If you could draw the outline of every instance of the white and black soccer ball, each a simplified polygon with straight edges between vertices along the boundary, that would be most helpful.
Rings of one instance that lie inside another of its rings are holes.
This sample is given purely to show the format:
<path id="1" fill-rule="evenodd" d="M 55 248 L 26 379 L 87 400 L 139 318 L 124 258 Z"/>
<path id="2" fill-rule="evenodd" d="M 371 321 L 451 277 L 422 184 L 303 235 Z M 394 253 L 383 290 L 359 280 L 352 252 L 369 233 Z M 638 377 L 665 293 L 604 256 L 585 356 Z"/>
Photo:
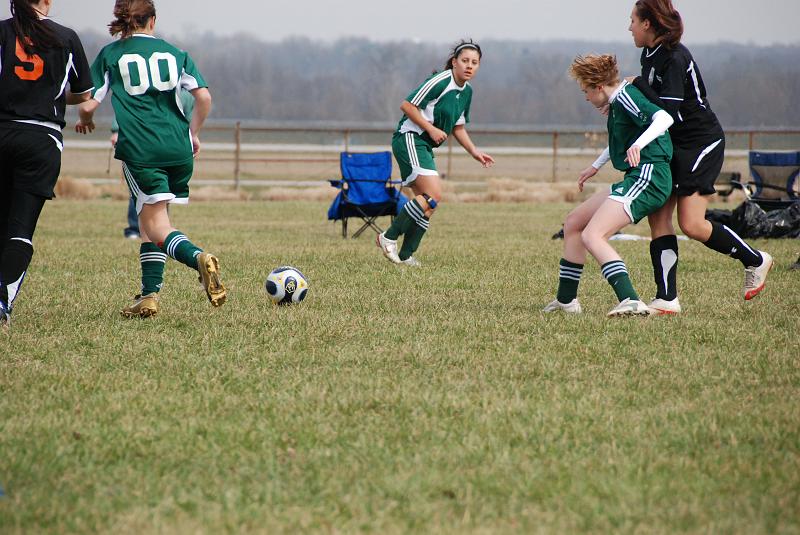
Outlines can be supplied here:
<path id="1" fill-rule="evenodd" d="M 291 266 L 281 266 L 273 270 L 268 276 L 266 280 L 266 291 L 270 299 L 276 304 L 282 305 L 298 303 L 305 299 L 309 286 L 306 278 L 298 269 Z"/>

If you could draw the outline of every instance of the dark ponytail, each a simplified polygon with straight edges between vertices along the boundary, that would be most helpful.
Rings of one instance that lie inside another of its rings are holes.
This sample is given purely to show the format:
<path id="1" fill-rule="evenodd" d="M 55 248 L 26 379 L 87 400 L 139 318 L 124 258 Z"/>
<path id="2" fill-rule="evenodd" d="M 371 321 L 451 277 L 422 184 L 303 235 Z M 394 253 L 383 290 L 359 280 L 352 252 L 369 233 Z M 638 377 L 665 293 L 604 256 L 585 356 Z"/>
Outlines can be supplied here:
<path id="1" fill-rule="evenodd" d="M 636 14 L 641 21 L 648 20 L 655 32 L 657 40 L 666 44 L 668 48 L 673 48 L 680 43 L 684 29 L 682 19 L 680 14 L 673 6 L 671 0 L 637 0 L 635 4 Z"/>
<path id="2" fill-rule="evenodd" d="M 124 38 L 130 36 L 134 31 L 145 27 L 149 19 L 156 16 L 156 11 L 153 0 L 116 0 L 113 13 L 115 18 L 108 26 L 109 32 L 112 36 L 119 34 Z"/>
<path id="3" fill-rule="evenodd" d="M 55 48 L 62 46 L 62 42 L 52 28 L 42 23 L 38 11 L 34 9 L 32 0 L 10 0 L 10 9 L 12 16 L 12 25 L 18 40 L 26 54 L 33 55 L 37 49 L 44 50 Z"/>

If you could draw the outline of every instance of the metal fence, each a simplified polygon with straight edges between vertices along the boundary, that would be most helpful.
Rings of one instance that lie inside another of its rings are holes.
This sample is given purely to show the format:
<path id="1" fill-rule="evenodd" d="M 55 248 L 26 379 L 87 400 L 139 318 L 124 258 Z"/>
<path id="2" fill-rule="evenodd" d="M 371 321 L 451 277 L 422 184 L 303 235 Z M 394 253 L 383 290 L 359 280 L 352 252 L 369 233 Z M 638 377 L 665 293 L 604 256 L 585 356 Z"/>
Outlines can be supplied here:
<path id="1" fill-rule="evenodd" d="M 321 127 L 297 126 L 253 127 L 237 122 L 231 125 L 212 125 L 204 129 L 204 136 L 214 138 L 217 156 L 202 156 L 203 161 L 230 162 L 234 187 L 240 187 L 242 164 L 253 163 L 268 165 L 279 163 L 338 163 L 338 152 L 354 150 L 386 150 L 389 142 L 374 144 L 375 138 L 390 139 L 391 131 L 381 127 Z M 557 181 L 560 158 L 582 154 L 593 154 L 607 145 L 606 131 L 599 128 L 546 128 L 542 129 L 502 128 L 470 128 L 470 136 L 484 146 L 499 150 L 506 154 L 523 154 L 547 156 L 551 159 L 550 180 Z M 800 146 L 800 129 L 782 128 L 734 128 L 726 130 L 728 153 L 741 156 L 752 150 L 797 150 Z M 452 176 L 455 143 L 452 137 L 437 152 L 444 161 L 440 168 L 446 176 Z M 278 152 L 279 156 L 249 156 L 251 152 Z M 310 137 L 326 141 L 322 143 L 302 143 Z M 285 156 L 286 151 L 302 152 L 307 154 L 295 156 Z M 231 143 L 223 143 L 226 136 Z M 541 141 L 545 139 L 550 141 L 545 144 Z M 306 153 L 317 153 L 312 157 Z"/>
<path id="2" fill-rule="evenodd" d="M 207 124 L 202 133 L 202 151 L 197 161 L 200 167 L 213 168 L 206 174 L 216 176 L 217 180 L 204 180 L 237 188 L 243 185 L 286 181 L 297 184 L 321 181 L 323 176 L 337 173 L 339 151 L 367 152 L 389 150 L 392 131 L 392 125 L 324 126 L 306 125 L 255 126 L 240 122 Z M 468 132 L 476 144 L 497 158 L 499 164 L 493 174 L 518 179 L 554 182 L 576 176 L 576 165 L 587 166 L 607 144 L 606 130 L 601 127 L 557 127 L 543 128 L 509 127 L 471 127 Z M 800 128 L 727 128 L 726 133 L 726 163 L 730 160 L 735 170 L 746 172 L 747 151 L 752 150 L 800 150 Z M 438 166 L 443 177 L 474 183 L 490 175 L 465 161 L 470 159 L 451 137 L 443 146 L 436 149 Z M 80 149 L 108 150 L 106 129 L 98 128 L 96 135 L 87 139 L 65 131 L 70 147 Z M 75 171 L 84 176 L 98 176 L 90 170 Z"/>

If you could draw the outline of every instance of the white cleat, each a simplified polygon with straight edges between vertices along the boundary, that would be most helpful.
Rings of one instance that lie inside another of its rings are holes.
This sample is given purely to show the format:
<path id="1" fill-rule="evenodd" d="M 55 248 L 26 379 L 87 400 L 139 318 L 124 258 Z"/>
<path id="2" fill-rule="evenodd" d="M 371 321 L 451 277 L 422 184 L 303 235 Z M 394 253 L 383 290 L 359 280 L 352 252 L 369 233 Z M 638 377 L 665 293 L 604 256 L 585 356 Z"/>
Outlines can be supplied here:
<path id="1" fill-rule="evenodd" d="M 4 305 L 0 301 L 0 331 L 7 334 L 10 330 L 11 314 L 7 310 Z"/>
<path id="2" fill-rule="evenodd" d="M 398 255 L 397 240 L 391 240 L 385 237 L 385 233 L 377 234 L 376 240 L 376 244 L 381 250 L 385 257 L 392 262 L 398 264 L 402 262 Z"/>
<path id="3" fill-rule="evenodd" d="M 578 314 L 582 313 L 582 308 L 580 304 L 576 298 L 568 303 L 560 303 L 557 299 L 553 301 L 547 305 L 542 309 L 542 312 L 549 313 L 560 311 L 567 313 L 574 314 Z"/>
<path id="4" fill-rule="evenodd" d="M 666 300 L 658 298 L 652 300 L 648 305 L 651 310 L 653 315 L 668 315 L 679 314 L 682 310 L 677 296 L 674 300 Z"/>
<path id="5" fill-rule="evenodd" d="M 607 315 L 609 317 L 634 316 L 646 316 L 652 313 L 651 309 L 642 301 L 626 298 L 611 310 Z"/>
<path id="6" fill-rule="evenodd" d="M 762 257 L 762 265 L 745 268 L 744 297 L 745 300 L 750 300 L 757 296 L 764 288 L 767 276 L 774 264 L 772 256 L 767 252 L 759 251 Z"/>
<path id="7" fill-rule="evenodd" d="M 404 265 L 414 267 L 418 267 L 422 266 L 422 263 L 418 260 L 412 256 L 400 262 L 400 263 Z"/>

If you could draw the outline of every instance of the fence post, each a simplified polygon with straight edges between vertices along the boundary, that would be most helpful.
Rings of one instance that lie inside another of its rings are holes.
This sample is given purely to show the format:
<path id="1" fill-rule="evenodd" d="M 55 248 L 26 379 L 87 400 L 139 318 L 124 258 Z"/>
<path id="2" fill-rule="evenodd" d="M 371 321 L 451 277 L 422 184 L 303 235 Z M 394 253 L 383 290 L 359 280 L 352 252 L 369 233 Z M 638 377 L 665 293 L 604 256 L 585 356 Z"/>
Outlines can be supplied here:
<path id="1" fill-rule="evenodd" d="M 240 121 L 237 121 L 235 127 L 235 156 L 234 179 L 234 185 L 236 190 L 238 191 L 240 186 L 240 170 L 241 148 L 241 125 Z"/>
<path id="2" fill-rule="evenodd" d="M 553 160 L 552 167 L 552 182 L 557 182 L 557 166 L 558 148 L 559 132 L 555 131 L 553 132 L 552 151 L 552 156 Z"/>
<path id="3" fill-rule="evenodd" d="M 751 131 L 749 133 L 749 138 L 748 143 L 749 151 L 752 151 L 754 148 L 754 144 L 755 132 Z"/>
<path id="4" fill-rule="evenodd" d="M 350 148 L 350 131 L 351 130 L 348 129 L 344 130 L 344 138 L 345 152 L 349 152 L 350 151 L 349 146 Z"/>

